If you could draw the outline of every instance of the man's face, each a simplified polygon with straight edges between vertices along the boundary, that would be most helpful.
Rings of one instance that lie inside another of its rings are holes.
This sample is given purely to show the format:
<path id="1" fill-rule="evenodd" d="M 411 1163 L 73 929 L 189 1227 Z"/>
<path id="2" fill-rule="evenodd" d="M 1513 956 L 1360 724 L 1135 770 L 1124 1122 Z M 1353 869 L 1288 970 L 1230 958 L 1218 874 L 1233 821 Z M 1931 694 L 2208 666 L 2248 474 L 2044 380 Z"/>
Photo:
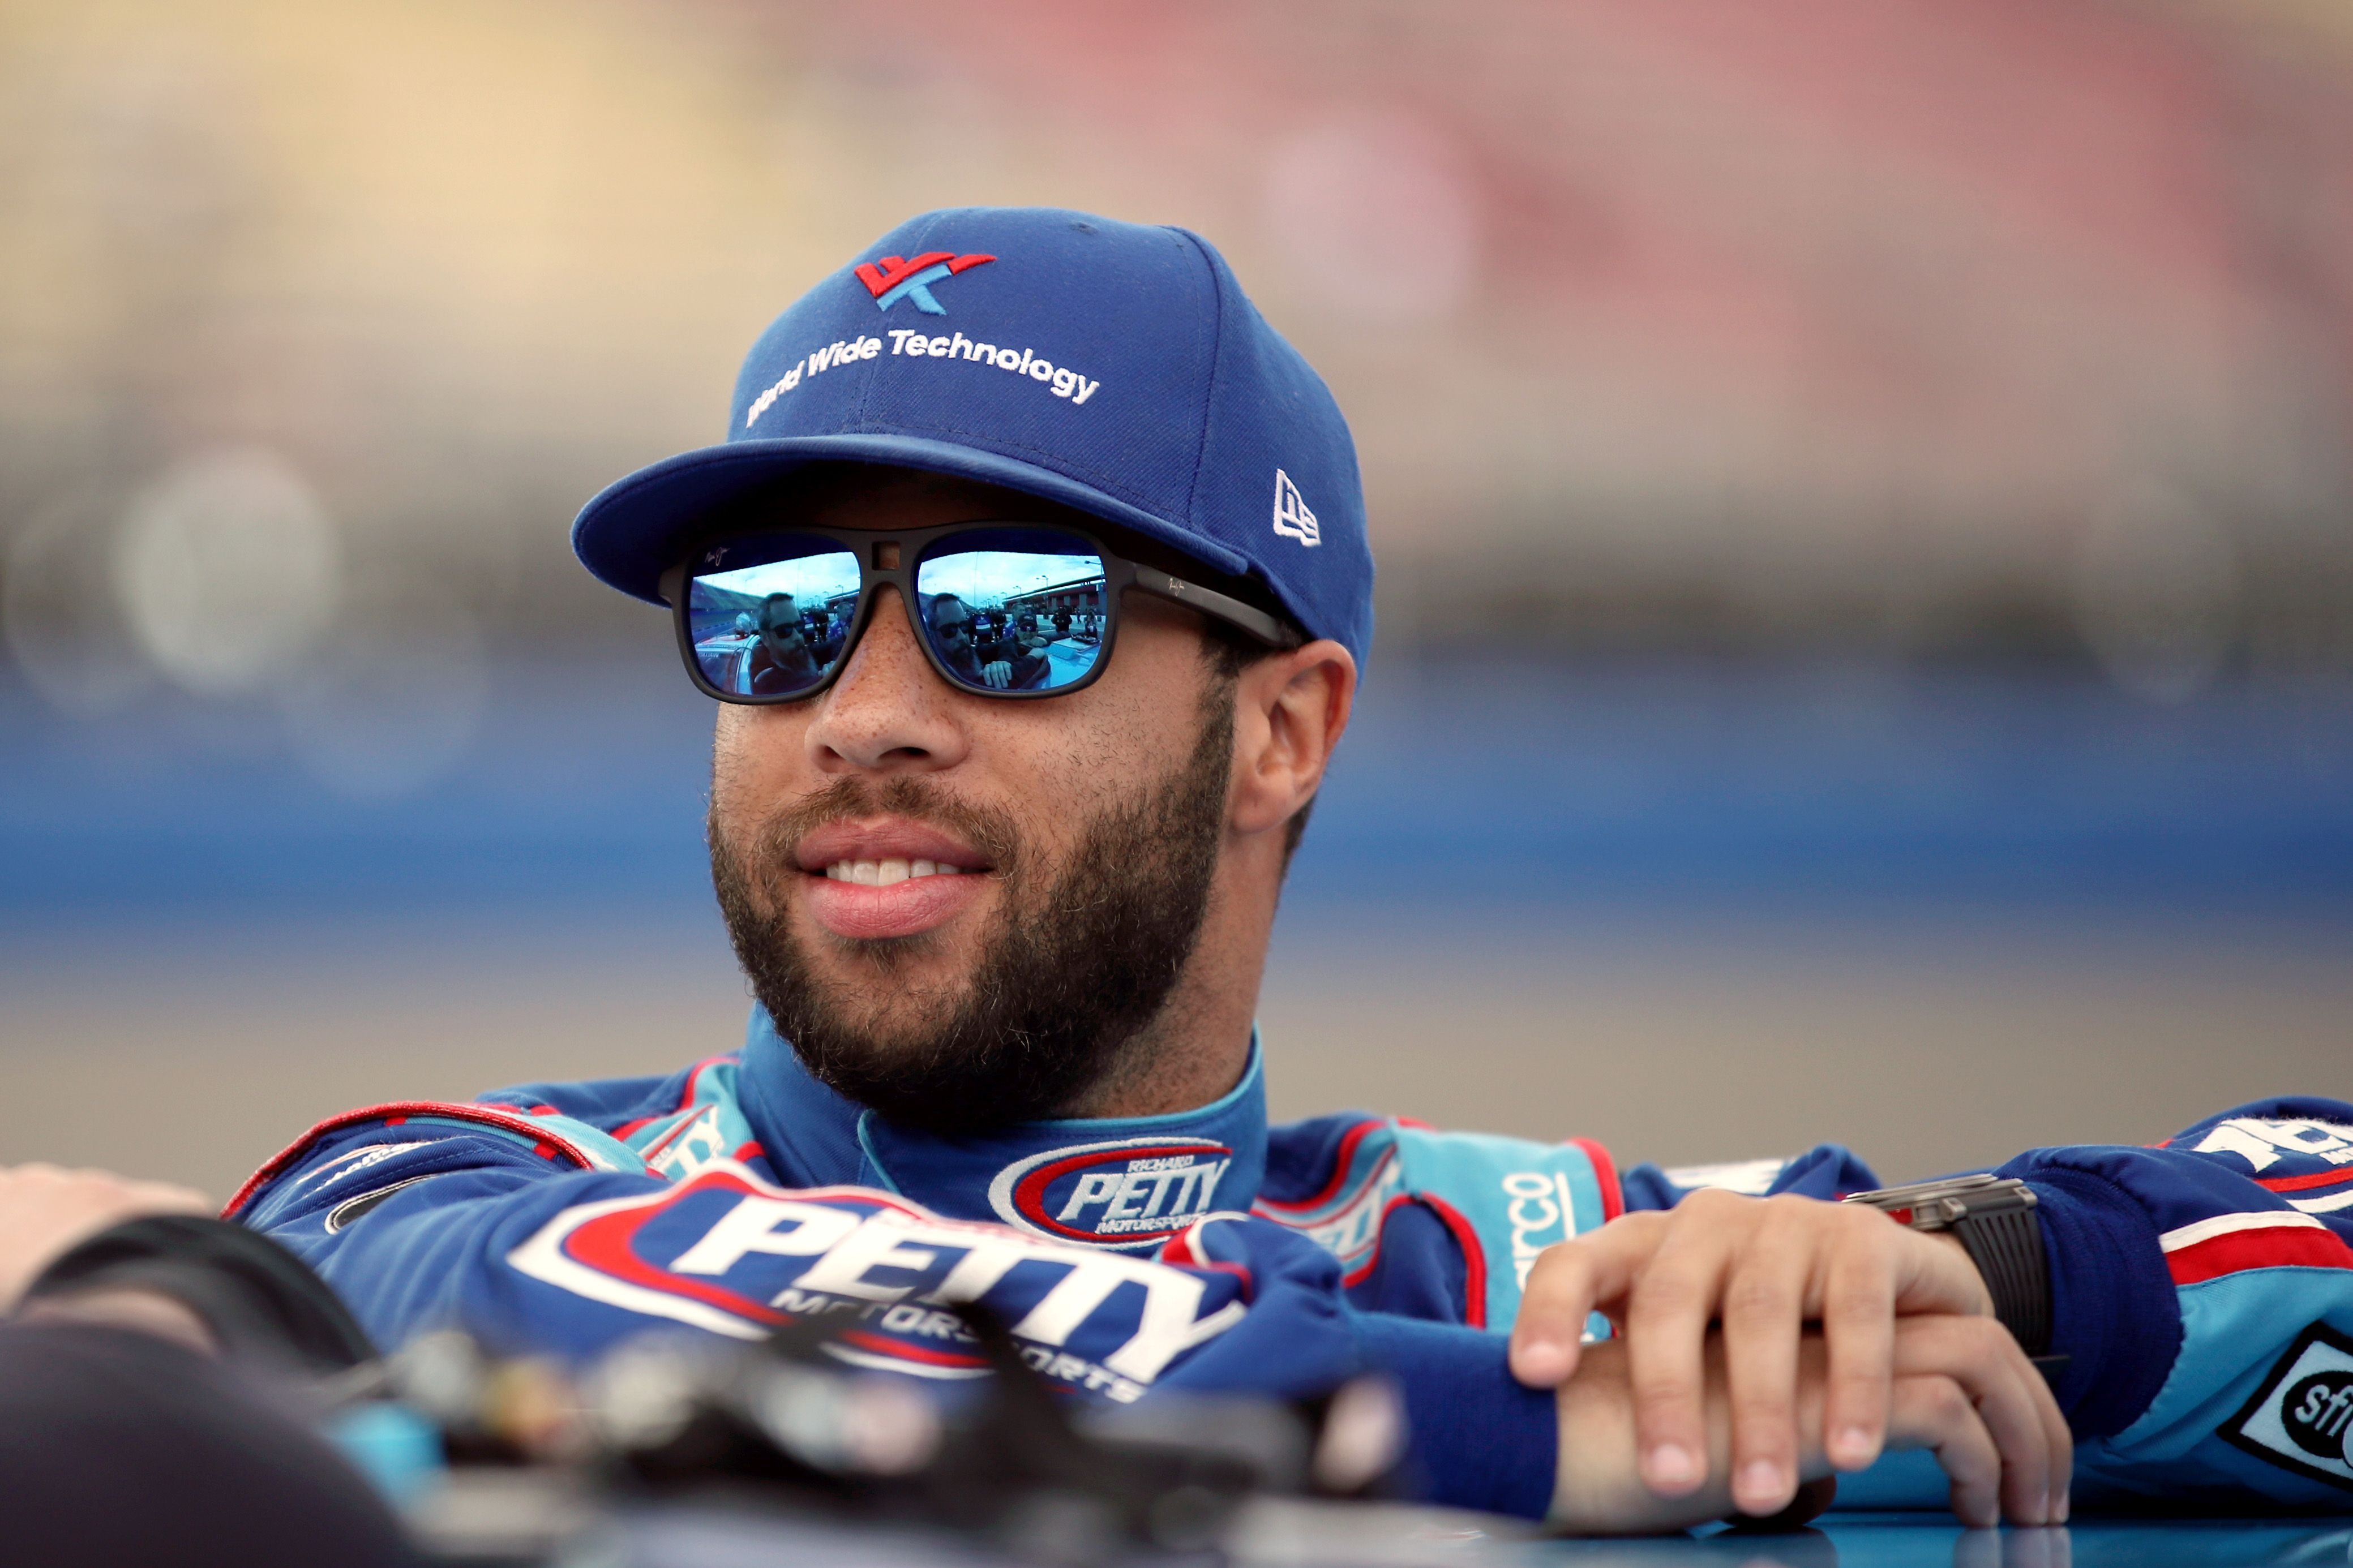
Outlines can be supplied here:
<path id="1" fill-rule="evenodd" d="M 960 601 L 944 596 L 934 609 L 933 622 L 942 645 L 951 652 L 959 652 L 970 647 L 971 622 Z"/>
<path id="2" fill-rule="evenodd" d="M 1040 701 L 996 700 L 951 689 L 926 662 L 895 591 L 885 589 L 838 681 L 806 702 L 719 710 L 710 830 L 715 882 L 739 956 L 759 998 L 818 1077 L 898 1121 L 954 1131 L 1051 1115 L 1099 1080 L 1167 997 L 1198 932 L 1222 841 L 1231 753 L 1231 682 L 1214 674 L 1192 615 L 1140 595 L 1125 601 L 1117 651 L 1099 679 L 1082 690 Z M 1008 498 L 985 488 L 926 479 L 867 489 L 806 518 L 831 529 L 903 529 L 1008 512 Z"/>
<path id="3" fill-rule="evenodd" d="M 772 647 L 786 647 L 799 640 L 801 633 L 794 599 L 790 595 L 777 595 L 764 602 L 762 636 Z"/>

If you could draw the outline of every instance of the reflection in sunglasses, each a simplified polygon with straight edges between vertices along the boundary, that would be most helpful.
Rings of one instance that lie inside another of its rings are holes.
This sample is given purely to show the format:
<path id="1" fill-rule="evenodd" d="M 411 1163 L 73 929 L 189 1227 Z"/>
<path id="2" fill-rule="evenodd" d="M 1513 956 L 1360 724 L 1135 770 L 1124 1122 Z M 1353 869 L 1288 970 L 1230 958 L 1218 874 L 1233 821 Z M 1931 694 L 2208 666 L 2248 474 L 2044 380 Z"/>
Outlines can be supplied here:
<path id="1" fill-rule="evenodd" d="M 914 574 L 914 618 L 942 671 L 955 684 L 984 692 L 1055 690 L 1086 679 L 1100 660 L 1111 613 L 1103 558 L 1089 549 L 979 547 L 1079 544 L 1078 538 L 1048 528 L 1004 528 L 955 535 L 942 551 L 921 560 Z M 865 579 L 858 554 L 849 550 L 807 548 L 834 541 L 781 535 L 771 543 L 731 547 L 738 563 L 752 550 L 801 548 L 808 552 L 698 573 L 689 580 L 685 617 L 695 660 L 704 679 L 719 691 L 751 696 L 792 696 L 820 685 L 842 658 Z M 705 563 L 714 568 L 727 558 L 723 550 Z"/>
<path id="2" fill-rule="evenodd" d="M 1023 550 L 969 549 L 929 557 L 918 568 L 918 590 L 934 607 L 934 647 L 952 676 L 961 683 L 986 690 L 1051 690 L 1072 684 L 1089 675 L 1097 660 L 1106 607 L 1105 573 L 1101 557 L 1091 553 Z"/>

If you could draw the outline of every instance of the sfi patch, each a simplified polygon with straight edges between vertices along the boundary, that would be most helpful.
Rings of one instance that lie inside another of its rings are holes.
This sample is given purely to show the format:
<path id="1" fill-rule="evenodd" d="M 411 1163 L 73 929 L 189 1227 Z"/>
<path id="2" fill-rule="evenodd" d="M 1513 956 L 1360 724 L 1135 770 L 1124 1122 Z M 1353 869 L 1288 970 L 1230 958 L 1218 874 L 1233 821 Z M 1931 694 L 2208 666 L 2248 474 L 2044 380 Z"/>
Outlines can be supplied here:
<path id="1" fill-rule="evenodd" d="M 2225 1441 L 2275 1466 L 2353 1491 L 2353 1339 L 2316 1321 L 2303 1331 L 2252 1399 L 2218 1433 Z"/>

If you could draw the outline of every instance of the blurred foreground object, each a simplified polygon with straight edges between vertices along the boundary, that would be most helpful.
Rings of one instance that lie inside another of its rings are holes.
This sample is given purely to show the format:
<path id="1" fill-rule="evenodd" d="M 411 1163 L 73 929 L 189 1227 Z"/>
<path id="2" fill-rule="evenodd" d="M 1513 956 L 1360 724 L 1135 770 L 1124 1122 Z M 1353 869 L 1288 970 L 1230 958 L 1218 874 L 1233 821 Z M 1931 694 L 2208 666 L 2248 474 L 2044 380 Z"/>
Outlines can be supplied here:
<path id="1" fill-rule="evenodd" d="M 1062 1564 L 1206 1551 L 1229 1540 L 1246 1500 L 1261 1495 L 1365 1498 L 1395 1484 L 1406 1438 L 1401 1398 L 1378 1377 L 1346 1384 L 1326 1399 L 1296 1405 L 1243 1397 L 1161 1397 L 1136 1406 L 1072 1406 L 1030 1370 L 1002 1327 L 973 1310 L 955 1308 L 991 1373 L 941 1397 L 909 1380 L 849 1368 L 828 1354 L 835 1326 L 812 1319 L 750 1349 L 659 1335 L 624 1344 L 575 1376 L 549 1360 L 494 1360 L 460 1332 L 431 1333 L 325 1387 L 344 1401 L 331 1427 L 405 1510 L 423 1542 L 445 1557 L 533 1561 L 624 1539 L 648 1519 L 705 1531 L 780 1529 L 819 1533 L 849 1527 L 918 1544 L 918 1556 L 958 1554 Z"/>
<path id="2" fill-rule="evenodd" d="M 364 1480 L 288 1407 L 226 1364 L 147 1334 L 91 1327 L 0 1323 L 0 1515 L 9 1560 L 57 1568 L 170 1568 L 181 1564 L 236 1564 L 239 1568 L 308 1568 L 329 1560 L 342 1568 L 396 1568 L 415 1563 L 391 1511 Z"/>

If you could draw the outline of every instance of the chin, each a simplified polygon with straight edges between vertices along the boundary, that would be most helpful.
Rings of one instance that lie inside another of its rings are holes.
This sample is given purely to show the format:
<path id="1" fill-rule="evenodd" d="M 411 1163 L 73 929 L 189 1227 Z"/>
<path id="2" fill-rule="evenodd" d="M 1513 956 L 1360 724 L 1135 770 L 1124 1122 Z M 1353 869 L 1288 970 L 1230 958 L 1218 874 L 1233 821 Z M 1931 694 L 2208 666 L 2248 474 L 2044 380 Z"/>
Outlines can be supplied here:
<path id="1" fill-rule="evenodd" d="M 840 983 L 854 985 L 868 982 L 876 973 L 887 974 L 903 985 L 933 991 L 948 986 L 968 985 L 977 955 L 965 949 L 970 946 L 944 932 L 926 932 L 910 936 L 875 939 L 844 937 L 819 928 L 812 953 L 822 967 L 839 967 Z"/>

